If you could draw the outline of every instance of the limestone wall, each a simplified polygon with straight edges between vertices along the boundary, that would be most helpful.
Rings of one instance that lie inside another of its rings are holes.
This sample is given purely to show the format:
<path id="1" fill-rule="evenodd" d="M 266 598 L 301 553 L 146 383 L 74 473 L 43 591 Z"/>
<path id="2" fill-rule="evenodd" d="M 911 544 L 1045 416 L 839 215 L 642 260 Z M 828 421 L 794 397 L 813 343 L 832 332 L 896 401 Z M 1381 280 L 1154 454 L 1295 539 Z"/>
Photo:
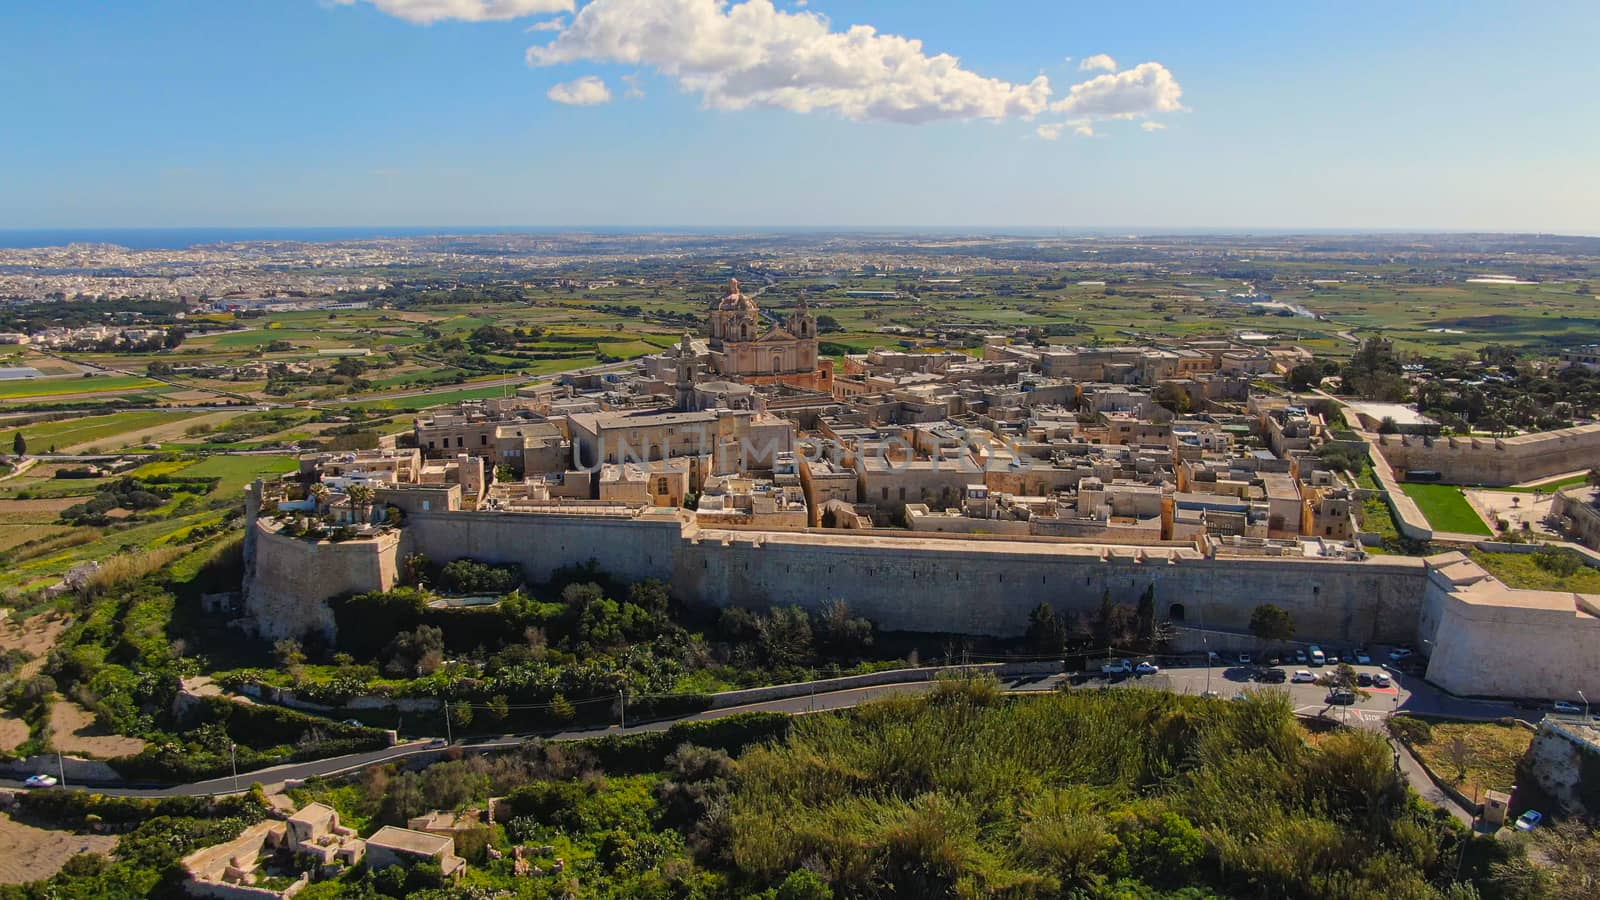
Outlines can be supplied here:
<path id="1" fill-rule="evenodd" d="M 338 595 L 393 587 L 398 560 L 415 551 L 440 561 L 468 556 L 494 563 L 518 563 L 532 580 L 547 580 L 556 569 L 595 560 L 604 571 L 627 580 L 660 577 L 686 602 L 755 608 L 795 604 L 814 610 L 836 597 L 887 629 L 1015 636 L 1025 631 L 1028 613 L 1041 601 L 1089 615 L 1107 590 L 1118 603 L 1133 603 L 1154 584 L 1159 614 L 1206 627 L 1244 631 L 1254 606 L 1270 601 L 1291 611 L 1301 637 L 1323 641 L 1400 642 L 1413 640 L 1423 592 L 1424 562 L 1391 556 L 1358 563 L 1298 558 L 1208 559 L 1191 548 L 1104 546 L 978 536 L 961 539 L 907 534 L 895 536 L 832 532 L 781 533 L 703 530 L 672 515 L 640 518 L 458 512 L 412 515 L 398 540 L 313 544 L 262 532 L 250 604 L 264 634 L 278 636 L 334 626 L 324 600 Z"/>
<path id="2" fill-rule="evenodd" d="M 1377 446 L 1400 477 L 1413 470 L 1439 471 L 1443 482 L 1460 484 L 1505 485 L 1600 466 L 1600 425 L 1589 425 L 1555 431 L 1503 439 L 1460 437 L 1425 438 L 1421 436 L 1382 435 Z"/>
<path id="3" fill-rule="evenodd" d="M 1042 601 L 1086 615 L 1094 611 L 1107 590 L 1116 602 L 1133 603 L 1153 583 L 1159 614 L 1220 628 L 1244 629 L 1256 604 L 1272 602 L 1290 611 L 1302 636 L 1332 641 L 1395 642 L 1413 639 L 1421 595 L 1422 560 L 1398 558 L 1355 563 L 1284 559 L 1205 559 L 1194 553 L 1151 551 L 1118 547 L 1103 559 L 1098 547 L 1063 544 L 921 540 L 881 537 L 837 537 L 814 534 L 757 536 L 706 532 L 680 556 L 672 584 L 682 598 L 722 606 L 760 607 L 795 604 L 813 610 L 834 599 L 847 599 L 853 611 L 888 629 L 1016 636 L 1025 632 L 1029 612 Z"/>
<path id="4" fill-rule="evenodd" d="M 336 543 L 311 541 L 283 536 L 268 522 L 256 522 L 251 525 L 255 532 L 255 567 L 250 581 L 246 586 L 246 606 L 259 634 L 266 638 L 297 637 L 314 630 L 331 636 L 336 628 L 330 609 L 321 601 L 344 594 L 390 589 L 398 583 L 401 533 L 389 532 L 374 538 Z"/>
<path id="5" fill-rule="evenodd" d="M 670 577 L 674 557 L 682 543 L 683 523 L 675 516 L 641 518 L 570 515 L 471 512 L 412 515 L 407 521 L 405 553 L 420 552 L 439 562 L 467 556 L 490 563 L 521 565 L 529 580 L 546 581 L 556 569 L 582 565 L 593 558 L 609 574 L 627 581 Z"/>
<path id="6" fill-rule="evenodd" d="M 1588 609 L 1579 594 L 1511 589 L 1492 579 L 1455 587 L 1437 572 L 1431 574 L 1426 588 L 1419 630 L 1429 652 L 1428 680 L 1453 693 L 1470 696 L 1523 697 L 1547 699 L 1576 699 L 1580 690 L 1590 696 L 1600 696 L 1600 620 Z"/>

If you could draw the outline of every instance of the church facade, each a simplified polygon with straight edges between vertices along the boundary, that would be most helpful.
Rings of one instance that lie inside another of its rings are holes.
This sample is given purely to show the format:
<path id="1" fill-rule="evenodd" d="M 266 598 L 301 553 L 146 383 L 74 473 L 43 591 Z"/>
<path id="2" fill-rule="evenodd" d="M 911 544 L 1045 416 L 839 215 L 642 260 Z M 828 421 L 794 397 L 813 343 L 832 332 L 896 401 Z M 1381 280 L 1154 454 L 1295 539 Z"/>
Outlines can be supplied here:
<path id="1" fill-rule="evenodd" d="M 737 279 L 730 279 L 728 292 L 710 311 L 709 366 L 720 376 L 753 384 L 782 383 L 796 387 L 832 392 L 833 360 L 819 357 L 815 317 L 810 313 L 803 296 L 794 312 L 782 324 L 765 322 L 753 297 L 743 294 Z"/>

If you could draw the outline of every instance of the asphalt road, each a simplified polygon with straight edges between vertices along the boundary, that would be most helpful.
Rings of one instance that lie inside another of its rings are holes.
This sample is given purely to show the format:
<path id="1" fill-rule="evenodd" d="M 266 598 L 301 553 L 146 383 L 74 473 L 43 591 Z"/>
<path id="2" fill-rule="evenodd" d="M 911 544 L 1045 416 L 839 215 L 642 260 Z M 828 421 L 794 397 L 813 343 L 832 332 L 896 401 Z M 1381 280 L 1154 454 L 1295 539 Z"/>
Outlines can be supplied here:
<path id="1" fill-rule="evenodd" d="M 1001 683 L 1013 692 L 1054 691 L 1066 680 L 1084 687 L 1141 687 L 1197 694 L 1211 689 L 1226 698 L 1250 688 L 1287 689 L 1299 715 L 1323 716 L 1355 726 L 1381 730 L 1385 717 L 1397 711 L 1471 718 L 1530 717 L 1505 702 L 1465 700 L 1442 694 L 1418 677 L 1392 673 L 1396 685 L 1389 689 L 1369 689 L 1369 696 L 1348 707 L 1328 705 L 1324 686 L 1301 684 L 1264 685 L 1251 681 L 1248 668 L 1219 666 L 1166 669 L 1154 676 L 1107 678 L 1060 675 L 1007 679 Z M 677 722 L 711 720 L 745 712 L 761 711 L 794 714 L 849 708 L 874 698 L 927 690 L 929 682 L 910 682 L 829 692 L 706 711 L 677 718 L 630 725 L 571 730 L 552 734 L 473 737 L 446 745 L 443 740 L 418 740 L 377 751 L 272 767 L 184 785 L 93 787 L 107 795 L 152 797 L 189 796 L 232 793 L 256 782 L 271 786 L 313 777 L 333 775 L 448 746 L 477 751 L 514 747 L 533 736 L 551 740 L 579 740 L 613 734 L 635 734 L 665 730 Z M 22 788 L 20 781 L 0 780 L 0 787 Z M 1378 666 L 1357 666 L 1357 671 L 1378 671 Z"/>

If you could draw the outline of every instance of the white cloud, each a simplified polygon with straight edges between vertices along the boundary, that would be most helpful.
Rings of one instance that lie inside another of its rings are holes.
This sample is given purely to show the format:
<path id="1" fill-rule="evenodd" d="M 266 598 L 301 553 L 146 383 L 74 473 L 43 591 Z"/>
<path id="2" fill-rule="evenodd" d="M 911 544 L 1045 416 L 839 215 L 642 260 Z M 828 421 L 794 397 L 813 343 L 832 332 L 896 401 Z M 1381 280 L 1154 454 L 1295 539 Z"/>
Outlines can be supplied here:
<path id="1" fill-rule="evenodd" d="M 1155 121 L 1144 121 L 1140 127 L 1147 132 L 1152 132 L 1164 129 L 1166 127 L 1163 123 Z"/>
<path id="2" fill-rule="evenodd" d="M 1084 137 L 1093 137 L 1097 136 L 1091 119 L 1085 118 L 1079 118 L 1057 123 L 1042 123 L 1036 129 L 1036 134 L 1043 139 L 1053 141 L 1058 139 L 1069 127 L 1075 136 Z"/>
<path id="3" fill-rule="evenodd" d="M 724 0 L 593 0 L 576 15 L 569 27 L 547 45 L 531 47 L 526 54 L 530 65 L 545 66 L 587 61 L 649 66 L 676 80 L 683 89 L 700 94 L 707 107 L 730 110 L 769 106 L 797 112 L 832 110 L 850 119 L 918 123 L 942 119 L 987 119 L 1030 118 L 1046 110 L 1052 88 L 1043 74 L 1024 84 L 983 76 L 962 67 L 958 58 L 947 54 L 928 55 L 919 40 L 881 33 L 869 25 L 857 25 L 837 33 L 826 18 L 814 12 L 783 12 L 767 0 L 730 4 Z"/>
<path id="4" fill-rule="evenodd" d="M 361 0 L 371 4 L 384 13 L 418 24 L 429 24 L 444 20 L 456 20 L 477 22 L 514 19 L 533 15 L 573 11 L 575 0 Z M 333 0 L 339 5 L 353 6 L 359 0 Z"/>
<path id="5" fill-rule="evenodd" d="M 563 17 L 554 19 L 537 22 L 525 29 L 525 33 L 542 32 L 549 32 L 562 31 L 566 26 L 566 21 Z"/>
<path id="6" fill-rule="evenodd" d="M 597 76 L 589 75 L 568 82 L 557 84 L 549 89 L 547 96 L 550 100 L 567 105 L 588 106 L 605 104 L 613 99 L 609 88 L 603 80 Z"/>
<path id="7" fill-rule="evenodd" d="M 1053 141 L 1058 139 L 1065 125 L 1057 123 L 1055 124 L 1041 124 L 1036 129 L 1036 134 L 1044 140 Z"/>
<path id="8" fill-rule="evenodd" d="M 631 73 L 620 76 L 622 81 L 627 85 L 624 95 L 626 99 L 643 99 L 646 95 L 640 84 L 642 76 L 640 73 Z"/>
<path id="9" fill-rule="evenodd" d="M 1128 118 L 1156 113 L 1182 111 L 1182 88 L 1169 70 L 1159 63 L 1147 62 L 1121 72 L 1099 76 L 1073 86 L 1066 97 L 1050 106 L 1053 111 L 1079 115 Z"/>
<path id="10" fill-rule="evenodd" d="M 1114 58 L 1107 54 L 1102 53 L 1087 57 L 1081 61 L 1078 67 L 1080 71 L 1101 70 L 1114 73 L 1118 67 Z"/>
<path id="11" fill-rule="evenodd" d="M 1096 133 L 1091 123 L 1087 120 L 1077 120 L 1070 123 L 1073 127 L 1075 135 L 1086 137 L 1095 137 Z"/>

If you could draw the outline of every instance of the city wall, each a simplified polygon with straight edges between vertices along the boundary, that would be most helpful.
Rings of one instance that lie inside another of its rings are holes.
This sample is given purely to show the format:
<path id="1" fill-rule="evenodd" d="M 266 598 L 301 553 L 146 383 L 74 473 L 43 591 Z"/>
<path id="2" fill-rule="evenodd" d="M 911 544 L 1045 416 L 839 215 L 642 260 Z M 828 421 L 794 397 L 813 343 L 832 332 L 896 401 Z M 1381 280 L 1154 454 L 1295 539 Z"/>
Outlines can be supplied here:
<path id="1" fill-rule="evenodd" d="M 339 595 L 394 587 L 403 558 L 418 551 L 439 562 L 464 557 L 521 565 L 531 580 L 545 580 L 558 568 L 593 562 L 621 579 L 661 578 L 686 602 L 754 608 L 793 604 L 814 610 L 838 598 L 885 629 L 1015 636 L 1026 631 L 1028 612 L 1044 601 L 1088 617 L 1108 591 L 1116 602 L 1133 604 L 1153 585 L 1159 615 L 1208 628 L 1244 630 L 1256 604 L 1272 602 L 1290 611 L 1303 638 L 1353 642 L 1401 642 L 1414 640 L 1426 569 L 1422 560 L 1394 557 L 1353 562 L 1298 558 L 1208 558 L 1192 548 L 1091 545 L 986 536 L 947 538 L 916 534 L 874 535 L 816 531 L 775 533 L 700 529 L 674 512 L 630 517 L 468 512 L 415 513 L 397 534 L 336 544 L 281 537 L 263 523 L 254 525 L 254 563 L 246 601 L 262 635 L 277 637 L 335 628 L 325 600 Z"/>
<path id="2" fill-rule="evenodd" d="M 1427 437 L 1416 435 L 1377 435 L 1378 448 L 1402 481 L 1410 471 L 1439 471 L 1441 481 L 1454 484 L 1507 485 L 1600 466 L 1600 425 L 1588 425 L 1555 431 L 1501 439 L 1480 437 Z"/>

